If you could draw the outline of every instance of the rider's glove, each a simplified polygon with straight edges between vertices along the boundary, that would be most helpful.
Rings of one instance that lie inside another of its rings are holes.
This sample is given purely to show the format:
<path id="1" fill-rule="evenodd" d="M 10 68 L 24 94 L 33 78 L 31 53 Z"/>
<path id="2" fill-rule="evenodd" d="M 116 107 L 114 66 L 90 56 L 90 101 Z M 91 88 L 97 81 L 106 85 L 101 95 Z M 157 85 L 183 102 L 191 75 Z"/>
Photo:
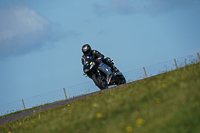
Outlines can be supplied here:
<path id="1" fill-rule="evenodd" d="M 101 62 L 102 58 L 97 58 L 96 60 L 97 62 Z"/>

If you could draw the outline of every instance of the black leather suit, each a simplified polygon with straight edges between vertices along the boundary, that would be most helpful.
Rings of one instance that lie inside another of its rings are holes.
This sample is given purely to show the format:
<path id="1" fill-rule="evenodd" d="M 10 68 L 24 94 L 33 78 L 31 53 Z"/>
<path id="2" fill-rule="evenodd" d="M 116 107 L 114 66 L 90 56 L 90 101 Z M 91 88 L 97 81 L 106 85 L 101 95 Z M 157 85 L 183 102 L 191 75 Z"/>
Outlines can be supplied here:
<path id="1" fill-rule="evenodd" d="M 104 60 L 104 55 L 100 53 L 100 52 L 96 50 L 92 50 L 90 54 L 91 55 L 87 55 L 87 56 L 92 56 L 95 58 L 93 59 L 101 59 L 103 62 L 104 63 L 111 67 L 112 69 L 116 70 L 117 69 L 114 65 L 114 64 L 111 60 L 105 59 Z M 82 57 L 82 63 L 84 66 L 84 58 L 86 58 L 86 54 L 85 56 L 84 54 Z"/>

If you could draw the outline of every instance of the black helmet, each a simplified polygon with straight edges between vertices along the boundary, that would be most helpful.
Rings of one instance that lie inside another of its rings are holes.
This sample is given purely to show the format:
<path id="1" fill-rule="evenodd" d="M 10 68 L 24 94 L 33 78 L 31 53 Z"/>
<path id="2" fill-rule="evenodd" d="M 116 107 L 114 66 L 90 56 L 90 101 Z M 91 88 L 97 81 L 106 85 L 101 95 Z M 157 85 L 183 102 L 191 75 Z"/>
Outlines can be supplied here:
<path id="1" fill-rule="evenodd" d="M 82 51 L 84 55 L 89 55 L 91 52 L 91 48 L 89 44 L 86 44 L 82 46 Z"/>

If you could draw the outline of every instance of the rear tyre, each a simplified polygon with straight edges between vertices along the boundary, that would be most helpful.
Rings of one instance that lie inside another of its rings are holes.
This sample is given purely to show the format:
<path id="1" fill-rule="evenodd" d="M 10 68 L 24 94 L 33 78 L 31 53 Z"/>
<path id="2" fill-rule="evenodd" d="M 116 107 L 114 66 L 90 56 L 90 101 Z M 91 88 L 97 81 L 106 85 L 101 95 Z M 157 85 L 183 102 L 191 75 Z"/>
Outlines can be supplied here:
<path id="1" fill-rule="evenodd" d="M 124 84 L 126 83 L 126 80 L 124 76 L 122 75 L 118 77 L 118 80 L 117 85 Z"/>
<path id="2" fill-rule="evenodd" d="M 108 88 L 108 86 L 106 80 L 102 80 L 98 75 L 94 74 L 93 73 L 92 78 L 96 86 L 100 88 L 102 90 Z"/>

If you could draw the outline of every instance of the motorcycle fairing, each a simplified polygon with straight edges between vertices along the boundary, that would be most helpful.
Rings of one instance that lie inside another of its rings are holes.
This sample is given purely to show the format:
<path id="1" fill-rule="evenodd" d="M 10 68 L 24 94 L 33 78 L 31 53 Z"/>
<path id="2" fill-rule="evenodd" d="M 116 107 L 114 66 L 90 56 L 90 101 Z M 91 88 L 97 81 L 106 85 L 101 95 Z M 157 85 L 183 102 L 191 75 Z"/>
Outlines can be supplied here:
<path id="1" fill-rule="evenodd" d="M 92 69 L 92 67 L 96 64 L 93 62 L 91 62 L 93 58 L 94 57 L 88 56 L 84 59 L 83 71 L 86 73 L 91 69 Z"/>
<path id="2" fill-rule="evenodd" d="M 117 76 L 115 75 L 122 75 L 122 73 L 120 72 L 117 72 L 113 75 Z"/>
<path id="3" fill-rule="evenodd" d="M 99 66 L 98 65 L 98 69 L 107 75 L 113 74 L 112 73 L 111 68 L 105 64 L 101 62 Z"/>
<path id="4" fill-rule="evenodd" d="M 112 76 L 112 72 L 110 67 L 102 62 L 101 62 L 99 66 L 98 65 L 98 69 L 107 75 L 107 83 L 109 84 L 111 80 Z"/>

